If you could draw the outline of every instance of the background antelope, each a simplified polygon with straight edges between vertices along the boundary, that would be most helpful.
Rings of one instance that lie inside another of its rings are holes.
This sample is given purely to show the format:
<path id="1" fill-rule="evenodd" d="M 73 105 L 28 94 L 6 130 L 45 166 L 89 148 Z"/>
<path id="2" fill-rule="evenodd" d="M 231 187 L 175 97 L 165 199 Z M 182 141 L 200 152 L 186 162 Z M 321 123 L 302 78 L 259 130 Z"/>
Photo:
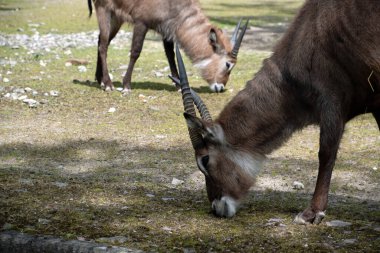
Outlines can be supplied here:
<path id="1" fill-rule="evenodd" d="M 114 88 L 108 72 L 107 63 L 107 55 L 108 45 L 118 32 L 124 21 L 134 25 L 129 65 L 123 80 L 123 92 L 128 92 L 131 88 L 131 79 L 134 66 L 142 50 L 144 39 L 149 28 L 162 35 L 165 52 L 169 63 L 172 76 L 178 77 L 177 69 L 175 65 L 174 54 L 174 41 L 180 44 L 195 66 L 199 68 L 202 76 L 208 83 L 212 91 L 219 92 L 223 91 L 232 70 L 236 63 L 239 43 L 235 43 L 238 29 L 235 30 L 235 35 L 230 42 L 222 30 L 210 24 L 209 20 L 202 12 L 198 0 L 93 0 L 99 25 L 98 54 L 96 76 L 98 83 L 105 86 L 105 90 L 113 90 Z M 88 0 L 90 17 L 92 13 L 92 1 Z M 241 33 L 240 42 L 247 27 L 247 23 Z"/>
<path id="2" fill-rule="evenodd" d="M 282 145 L 294 132 L 310 124 L 320 124 L 319 170 L 314 194 L 309 207 L 295 217 L 295 222 L 302 224 L 309 223 L 319 224 L 324 217 L 327 206 L 330 181 L 339 145 L 346 123 L 359 114 L 372 113 L 380 127 L 380 1 L 364 0 L 309 0 L 303 6 L 292 24 L 275 48 L 272 56 L 264 61 L 262 67 L 252 80 L 248 81 L 245 88 L 232 99 L 222 111 L 217 119 L 213 122 L 206 107 L 195 93 L 191 94 L 182 60 L 177 58 L 181 79 L 176 83 L 181 83 L 186 119 L 198 167 L 205 174 L 208 197 L 217 216 L 230 217 L 236 213 L 239 203 L 250 189 L 266 155 Z M 203 119 L 196 118 L 193 101 L 196 105 Z"/>

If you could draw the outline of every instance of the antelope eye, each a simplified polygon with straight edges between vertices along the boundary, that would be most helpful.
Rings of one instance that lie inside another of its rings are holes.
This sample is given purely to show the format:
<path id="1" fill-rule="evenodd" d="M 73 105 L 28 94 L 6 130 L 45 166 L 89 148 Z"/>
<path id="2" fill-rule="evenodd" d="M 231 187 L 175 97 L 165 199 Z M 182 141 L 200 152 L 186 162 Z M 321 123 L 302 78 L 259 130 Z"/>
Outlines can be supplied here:
<path id="1" fill-rule="evenodd" d="M 226 63 L 226 68 L 229 70 L 231 66 L 231 63 L 227 62 Z"/>
<path id="2" fill-rule="evenodd" d="M 207 156 L 203 156 L 201 159 L 202 164 L 204 168 L 207 168 L 209 160 L 209 155 L 205 155 Z"/>

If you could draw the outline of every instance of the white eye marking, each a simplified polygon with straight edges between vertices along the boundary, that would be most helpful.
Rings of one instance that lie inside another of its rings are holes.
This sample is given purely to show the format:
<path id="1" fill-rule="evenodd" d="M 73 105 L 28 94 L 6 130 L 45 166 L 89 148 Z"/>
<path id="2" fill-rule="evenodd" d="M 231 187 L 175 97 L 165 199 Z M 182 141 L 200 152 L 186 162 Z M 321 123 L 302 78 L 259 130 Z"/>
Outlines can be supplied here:
<path id="1" fill-rule="evenodd" d="M 211 62 L 212 60 L 209 58 L 205 58 L 207 59 L 204 59 L 194 64 L 194 67 L 201 69 L 203 69 L 207 67 Z"/>
<path id="2" fill-rule="evenodd" d="M 202 159 L 204 157 L 197 157 L 197 161 L 198 167 L 205 176 L 208 176 L 209 175 L 207 169 L 206 167 L 205 169 Z"/>
<path id="3" fill-rule="evenodd" d="M 229 72 L 234 68 L 235 64 L 230 62 L 226 62 L 226 67 L 228 72 Z"/>

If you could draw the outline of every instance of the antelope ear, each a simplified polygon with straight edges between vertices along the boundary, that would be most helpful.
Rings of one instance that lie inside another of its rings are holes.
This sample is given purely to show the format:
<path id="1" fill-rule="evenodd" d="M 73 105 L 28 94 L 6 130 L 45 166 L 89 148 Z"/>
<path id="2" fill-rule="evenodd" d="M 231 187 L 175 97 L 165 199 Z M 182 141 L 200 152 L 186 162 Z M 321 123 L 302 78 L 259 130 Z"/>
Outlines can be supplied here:
<path id="1" fill-rule="evenodd" d="M 205 130 L 204 124 L 203 124 L 202 120 L 196 117 L 191 115 L 191 114 L 185 112 L 184 115 L 185 118 L 188 126 L 191 129 L 197 129 L 203 131 Z"/>
<path id="2" fill-rule="evenodd" d="M 213 28 L 210 29 L 209 37 L 210 43 L 213 48 L 214 52 L 215 51 L 219 50 L 220 46 L 217 40 L 217 33 L 215 29 Z"/>
<path id="3" fill-rule="evenodd" d="M 184 114 L 187 124 L 190 129 L 195 129 L 200 132 L 205 141 L 209 142 L 213 144 L 222 145 L 225 141 L 224 132 L 222 128 L 219 124 L 213 123 L 209 123 L 202 120 L 185 112 Z"/>

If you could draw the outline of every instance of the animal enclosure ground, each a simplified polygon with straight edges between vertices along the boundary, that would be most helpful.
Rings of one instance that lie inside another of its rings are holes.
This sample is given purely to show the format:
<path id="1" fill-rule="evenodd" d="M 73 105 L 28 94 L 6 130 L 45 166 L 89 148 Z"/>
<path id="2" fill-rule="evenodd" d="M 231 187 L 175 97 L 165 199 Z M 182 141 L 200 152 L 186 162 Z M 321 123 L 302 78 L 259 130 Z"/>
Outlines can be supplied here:
<path id="1" fill-rule="evenodd" d="M 318 164 L 318 127 L 311 126 L 294 135 L 288 143 L 269 157 L 250 194 L 235 217 L 231 219 L 218 219 L 211 214 L 202 176 L 196 166 L 184 119 L 181 98 L 166 76 L 169 72 L 162 45 L 157 35 L 149 33 L 141 56 L 133 73 L 132 94 L 125 96 L 116 91 L 109 93 L 103 92 L 94 81 L 96 58 L 96 42 L 56 45 L 49 40 L 71 36 L 89 36 L 97 29 L 95 17 L 89 20 L 86 1 L 19 1 L 0 0 L 0 229 L 18 231 L 33 234 L 50 234 L 68 239 L 91 240 L 154 252 L 307 252 L 378 252 L 380 248 L 380 171 L 380 134 L 374 119 L 369 115 L 358 117 L 347 125 L 334 171 L 330 192 L 330 201 L 325 220 L 318 226 L 301 226 L 292 224 L 292 219 L 309 204 L 315 182 Z M 188 61 L 186 65 L 191 83 L 200 94 L 215 117 L 221 109 L 245 84 L 261 66 L 261 61 L 270 54 L 266 45 L 277 39 L 300 5 L 302 1 L 260 0 L 249 4 L 243 0 L 230 1 L 204 0 L 201 4 L 213 22 L 230 31 L 239 16 L 252 16 L 251 27 L 240 51 L 240 59 L 223 94 L 213 94 Z M 115 86 L 119 88 L 128 58 L 130 28 L 125 26 L 125 40 L 111 44 L 108 59 Z M 66 64 L 69 59 L 81 59 L 90 62 L 86 65 Z M 347 226 L 329 226 L 334 219 L 348 222 Z M 32 109 L 22 96 L 34 99 L 38 104 Z M 293 189 L 293 181 L 300 181 L 305 187 L 299 190 Z M 14 46 L 23 39 L 25 46 Z M 1 44 L 5 37 L 8 43 Z M 40 40 L 47 40 L 39 46 Z"/>

